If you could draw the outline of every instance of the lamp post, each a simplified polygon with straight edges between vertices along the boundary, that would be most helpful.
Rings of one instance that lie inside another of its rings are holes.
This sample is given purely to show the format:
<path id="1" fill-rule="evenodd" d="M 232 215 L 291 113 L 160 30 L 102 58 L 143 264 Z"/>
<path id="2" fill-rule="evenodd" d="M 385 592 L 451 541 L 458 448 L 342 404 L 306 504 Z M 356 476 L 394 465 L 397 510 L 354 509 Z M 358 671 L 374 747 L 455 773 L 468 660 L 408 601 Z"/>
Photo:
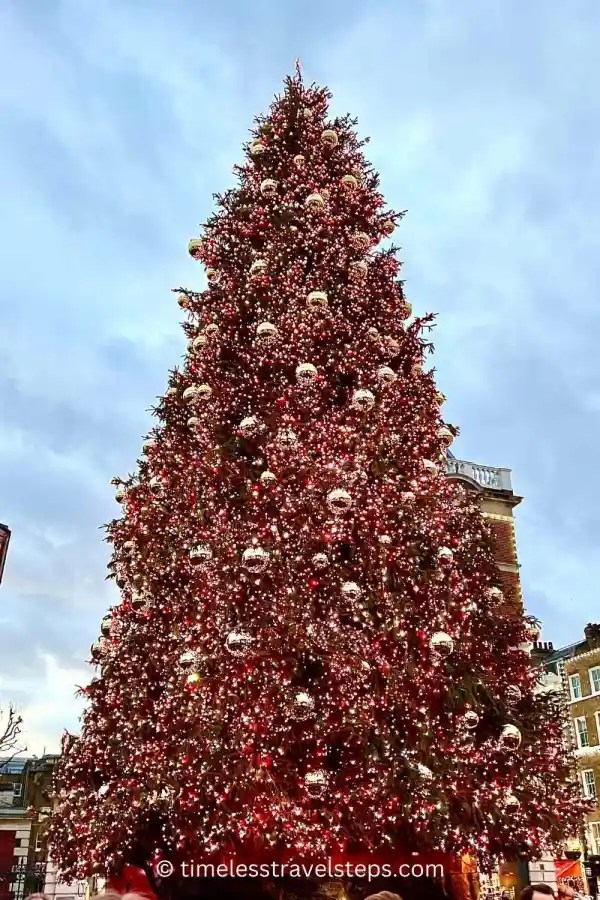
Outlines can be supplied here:
<path id="1" fill-rule="evenodd" d="M 2 580 L 7 553 L 11 535 L 10 529 L 4 524 L 0 523 L 0 584 Z"/>

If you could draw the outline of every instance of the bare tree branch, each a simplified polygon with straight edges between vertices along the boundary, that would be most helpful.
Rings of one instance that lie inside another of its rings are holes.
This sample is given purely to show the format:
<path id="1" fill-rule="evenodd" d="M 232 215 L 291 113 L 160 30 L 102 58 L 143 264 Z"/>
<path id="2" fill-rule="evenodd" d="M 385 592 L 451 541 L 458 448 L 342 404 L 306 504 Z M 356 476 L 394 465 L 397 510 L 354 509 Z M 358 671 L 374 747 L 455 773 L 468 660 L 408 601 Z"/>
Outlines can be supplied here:
<path id="1" fill-rule="evenodd" d="M 6 765 L 18 754 L 25 751 L 26 747 L 20 745 L 19 737 L 21 732 L 22 718 L 18 713 L 15 706 L 10 702 L 7 708 L 0 707 L 0 761 L 2 765 Z"/>

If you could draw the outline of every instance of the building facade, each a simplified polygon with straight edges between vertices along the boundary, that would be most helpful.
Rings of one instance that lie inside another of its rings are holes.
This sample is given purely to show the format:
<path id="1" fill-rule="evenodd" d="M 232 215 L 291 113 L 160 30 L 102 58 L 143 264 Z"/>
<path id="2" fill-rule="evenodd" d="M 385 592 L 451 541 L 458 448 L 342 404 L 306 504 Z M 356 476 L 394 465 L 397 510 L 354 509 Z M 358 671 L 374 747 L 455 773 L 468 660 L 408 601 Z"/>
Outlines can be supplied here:
<path id="1" fill-rule="evenodd" d="M 504 597 L 497 607 L 499 616 L 523 616 L 524 609 L 516 540 L 514 510 L 523 499 L 513 492 L 510 469 L 494 467 L 459 459 L 449 452 L 446 461 L 446 476 L 459 481 L 476 495 L 483 514 L 490 526 L 493 538 L 496 563 L 498 568 Z M 490 878 L 481 878 L 481 898 L 498 898 L 505 890 L 511 898 L 518 896 L 520 889 L 530 882 L 546 880 L 555 885 L 554 866 L 551 860 L 545 878 L 537 877 L 539 873 L 529 869 L 526 863 L 518 862 L 502 864 Z M 540 860 L 535 866 L 545 868 L 547 860 Z"/>
<path id="2" fill-rule="evenodd" d="M 505 599 L 499 604 L 499 615 L 523 615 L 523 603 L 515 531 L 514 509 L 523 500 L 512 490 L 511 470 L 474 463 L 455 458 L 449 451 L 446 462 L 446 473 L 448 477 L 459 481 L 472 490 L 477 496 L 484 516 L 489 522 L 494 540 L 496 561 L 500 574 Z"/>
<path id="3" fill-rule="evenodd" d="M 580 849 L 570 853 L 565 847 L 565 855 L 571 858 L 559 859 L 547 854 L 541 859 L 530 864 L 529 869 L 531 883 L 547 883 L 556 890 L 560 882 L 569 881 L 582 889 L 583 885 Z M 545 660 L 554 656 L 555 652 L 552 642 L 536 642 L 533 647 L 532 658 L 533 664 L 540 668 L 540 676 L 534 692 L 538 693 L 555 694 L 564 704 L 564 676 L 559 667 L 545 665 Z M 564 736 L 564 751 L 568 756 L 573 757 L 574 748 L 571 734 L 568 730 Z M 574 836 L 575 845 L 579 844 L 575 835 Z M 567 718 L 567 713 L 565 708 L 565 721 Z"/>
<path id="4" fill-rule="evenodd" d="M 584 795 L 595 806 L 587 818 L 586 843 L 589 856 L 600 858 L 600 624 L 591 623 L 585 626 L 583 640 L 548 654 L 544 661 L 547 676 L 559 677 L 565 697 L 572 729 L 572 741 Z"/>
<path id="5" fill-rule="evenodd" d="M 594 810 L 587 816 L 586 842 L 590 856 L 600 857 L 600 624 L 589 624 L 585 629 L 585 639 L 573 648 L 572 655 L 565 659 L 564 667 L 568 689 L 570 717 L 572 721 L 576 755 L 584 796 L 594 803 Z"/>
<path id="6" fill-rule="evenodd" d="M 17 757 L 4 761 L 0 761 L 0 900 L 17 900 L 43 885 L 43 881 L 28 878 L 29 869 L 28 860 L 31 843 L 31 820 L 27 814 L 25 786 L 27 759 Z"/>
<path id="7" fill-rule="evenodd" d="M 0 900 L 24 900 L 30 893 L 46 891 L 50 885 L 52 897 L 57 894 L 73 898 L 79 893 L 74 888 L 64 891 L 65 886 L 59 884 L 47 859 L 46 828 L 52 805 L 52 779 L 55 766 L 58 759 L 58 755 L 45 755 L 41 757 L 16 757 L 0 762 Z"/>
<path id="8" fill-rule="evenodd" d="M 599 892 L 600 860 L 600 624 L 591 623 L 586 626 L 582 640 L 555 650 L 551 644 L 537 644 L 535 652 L 544 670 L 539 688 L 560 693 L 564 701 L 568 723 L 566 740 L 574 757 L 579 776 L 583 795 L 593 807 L 586 818 L 584 840 L 580 852 L 590 891 L 594 895 Z M 577 855 L 575 848 L 572 857 Z"/>

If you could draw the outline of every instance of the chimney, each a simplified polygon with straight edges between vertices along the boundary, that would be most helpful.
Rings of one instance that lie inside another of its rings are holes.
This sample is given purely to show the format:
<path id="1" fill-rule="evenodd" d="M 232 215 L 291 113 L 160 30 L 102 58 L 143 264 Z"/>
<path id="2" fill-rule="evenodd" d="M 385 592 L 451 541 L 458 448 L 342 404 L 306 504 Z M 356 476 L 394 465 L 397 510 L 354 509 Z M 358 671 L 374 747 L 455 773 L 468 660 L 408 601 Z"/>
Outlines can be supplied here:
<path id="1" fill-rule="evenodd" d="M 554 651 L 554 647 L 553 642 L 541 641 L 535 641 L 533 644 L 532 653 L 539 657 L 543 657 L 550 654 Z"/>
<path id="2" fill-rule="evenodd" d="M 584 633 L 586 641 L 591 645 L 595 646 L 596 644 L 600 643 L 600 624 L 594 623 L 588 623 L 584 629 Z"/>

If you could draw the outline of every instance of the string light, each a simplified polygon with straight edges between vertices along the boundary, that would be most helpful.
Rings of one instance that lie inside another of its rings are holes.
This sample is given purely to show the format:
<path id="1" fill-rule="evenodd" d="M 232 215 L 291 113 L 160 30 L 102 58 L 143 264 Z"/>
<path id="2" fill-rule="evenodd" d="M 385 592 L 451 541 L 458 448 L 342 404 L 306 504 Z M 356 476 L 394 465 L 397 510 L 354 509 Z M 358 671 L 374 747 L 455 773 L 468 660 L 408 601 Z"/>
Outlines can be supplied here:
<path id="1" fill-rule="evenodd" d="M 241 187 L 223 194 L 201 237 L 190 240 L 189 253 L 206 267 L 207 291 L 177 291 L 189 347 L 182 370 L 173 370 L 134 477 L 115 481 L 123 515 L 107 527 L 114 550 L 109 570 L 122 591 L 91 651 L 99 671 L 83 691 L 87 700 L 80 737 L 66 736 L 56 786 L 61 801 L 51 826 L 53 856 L 67 877 L 86 877 L 101 859 L 109 870 L 119 868 L 140 842 L 149 855 L 198 858 L 244 846 L 322 855 L 347 846 L 474 853 L 484 862 L 502 851 L 530 855 L 576 831 L 581 809 L 560 748 L 562 719 L 548 696 L 534 696 L 535 675 L 519 646 L 532 638 L 526 622 L 497 615 L 500 597 L 489 529 L 470 493 L 444 476 L 443 459 L 456 431 L 441 419 L 442 396 L 425 366 L 433 317 L 414 318 L 404 293 L 394 248 L 380 243 L 393 232 L 401 217 L 387 210 L 350 118 L 327 119 L 328 91 L 304 85 L 298 72 L 256 128 L 238 172 Z"/>

